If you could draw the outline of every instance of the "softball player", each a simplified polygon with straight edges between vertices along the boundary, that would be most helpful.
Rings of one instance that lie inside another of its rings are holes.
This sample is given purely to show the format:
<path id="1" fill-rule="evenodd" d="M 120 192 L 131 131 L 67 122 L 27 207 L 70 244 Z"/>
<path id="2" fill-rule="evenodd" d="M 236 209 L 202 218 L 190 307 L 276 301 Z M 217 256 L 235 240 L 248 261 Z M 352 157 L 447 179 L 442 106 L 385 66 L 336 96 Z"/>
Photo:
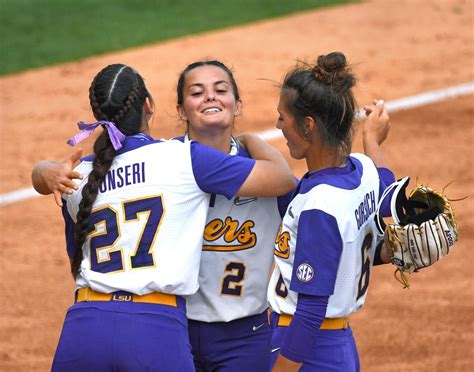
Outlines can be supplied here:
<path id="1" fill-rule="evenodd" d="M 200 371 L 267 371 L 270 364 L 270 328 L 268 322 L 266 293 L 273 259 L 273 245 L 278 228 L 290 197 L 284 196 L 278 198 L 236 197 L 230 200 L 218 195 L 212 195 L 204 233 L 199 280 L 199 289 L 195 294 L 186 297 L 189 332 L 196 369 Z M 234 117 L 241 112 L 242 106 L 237 85 L 231 71 L 219 61 L 201 61 L 189 65 L 182 73 L 177 85 L 178 111 L 187 126 L 187 134 L 180 140 L 188 142 L 190 138 L 212 146 L 237 157 L 249 158 L 249 154 L 232 136 Z"/>
<path id="2" fill-rule="evenodd" d="M 75 171 L 87 175 L 77 184 L 77 191 L 63 195 L 63 214 L 66 225 L 67 249 L 76 283 L 75 304 L 68 310 L 53 364 L 53 370 L 157 370 L 161 371 L 194 370 L 188 337 L 184 297 L 197 291 L 203 231 L 211 194 L 220 194 L 232 199 L 235 194 L 268 196 L 289 191 L 293 185 L 292 174 L 280 154 L 252 136 L 243 136 L 243 141 L 256 161 L 228 155 L 195 142 L 167 141 L 153 141 L 148 135 L 148 121 L 153 111 L 153 102 L 141 76 L 127 65 L 108 65 L 95 77 L 90 89 L 90 103 L 98 123 L 88 124 L 80 123 L 81 133 L 70 139 L 71 145 L 79 142 L 100 126 L 106 128 L 94 144 L 94 155 L 84 158 Z M 44 163 L 33 172 L 33 181 L 39 192 L 44 191 L 47 184 L 43 179 Z M 264 187 L 259 180 L 263 177 L 273 185 Z"/>
<path id="3" fill-rule="evenodd" d="M 374 223 L 375 210 L 381 193 L 395 178 L 386 167 L 378 168 L 370 158 L 361 154 L 350 154 L 352 138 L 352 125 L 356 106 L 351 89 L 355 82 L 343 54 L 336 52 L 319 58 L 314 66 L 298 65 L 286 75 L 282 86 L 278 110 L 280 115 L 277 126 L 284 134 L 292 157 L 306 160 L 308 172 L 299 183 L 282 222 L 274 250 L 275 264 L 268 290 L 268 298 L 272 310 L 271 317 L 272 334 L 271 349 L 275 370 L 328 371 L 359 371 L 359 358 L 355 342 L 348 321 L 348 316 L 363 306 L 367 292 L 371 269 L 376 255 L 376 231 Z M 382 102 L 367 110 L 367 124 L 378 136 L 364 136 L 368 153 L 379 163 L 382 158 L 379 145 L 383 140 L 383 130 L 376 131 L 374 127 L 388 127 L 389 119 Z"/>

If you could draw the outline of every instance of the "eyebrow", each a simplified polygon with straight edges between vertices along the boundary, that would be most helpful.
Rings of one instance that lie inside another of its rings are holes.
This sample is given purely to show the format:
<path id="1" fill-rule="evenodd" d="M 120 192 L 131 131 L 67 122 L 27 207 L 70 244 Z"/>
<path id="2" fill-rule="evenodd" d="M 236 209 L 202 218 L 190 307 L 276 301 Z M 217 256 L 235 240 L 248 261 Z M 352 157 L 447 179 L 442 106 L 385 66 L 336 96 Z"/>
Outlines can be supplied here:
<path id="1" fill-rule="evenodd" d="M 229 85 L 231 84 L 229 82 L 224 80 L 219 80 L 221 81 L 218 81 L 212 84 L 215 85 L 221 84 L 223 83 Z M 197 86 L 198 87 L 202 87 L 205 85 L 201 83 L 194 83 L 189 86 L 189 88 Z"/>

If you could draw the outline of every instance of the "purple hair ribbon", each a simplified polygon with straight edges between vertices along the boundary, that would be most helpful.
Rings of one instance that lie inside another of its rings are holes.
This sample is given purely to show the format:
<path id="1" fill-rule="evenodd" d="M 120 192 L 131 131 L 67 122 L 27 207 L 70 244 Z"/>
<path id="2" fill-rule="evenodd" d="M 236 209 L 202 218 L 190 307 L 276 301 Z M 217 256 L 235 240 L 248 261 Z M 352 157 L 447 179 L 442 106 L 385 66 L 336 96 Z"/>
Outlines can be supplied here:
<path id="1" fill-rule="evenodd" d="M 110 139 L 115 150 L 122 148 L 122 143 L 126 137 L 116 126 L 115 123 L 107 121 L 100 121 L 93 123 L 88 124 L 81 121 L 77 123 L 77 124 L 81 132 L 80 132 L 68 140 L 67 142 L 70 146 L 74 146 L 82 141 L 91 135 L 98 126 L 103 126 L 108 132 Z"/>

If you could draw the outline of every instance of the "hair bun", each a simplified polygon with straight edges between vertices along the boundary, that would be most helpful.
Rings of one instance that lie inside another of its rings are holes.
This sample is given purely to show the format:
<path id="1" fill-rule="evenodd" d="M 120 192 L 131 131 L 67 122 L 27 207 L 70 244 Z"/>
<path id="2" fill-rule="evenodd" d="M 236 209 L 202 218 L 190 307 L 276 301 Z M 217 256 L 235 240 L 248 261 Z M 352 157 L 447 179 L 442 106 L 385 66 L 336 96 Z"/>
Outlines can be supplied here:
<path id="1" fill-rule="evenodd" d="M 316 63 L 312 69 L 314 75 L 316 79 L 331 87 L 337 91 L 340 91 L 351 88 L 355 85 L 356 81 L 355 77 L 351 73 L 344 54 L 340 52 L 333 52 L 326 55 L 320 55 L 318 58 Z"/>
<path id="2" fill-rule="evenodd" d="M 317 62 L 313 68 L 314 73 L 316 78 L 325 82 L 330 83 L 334 74 L 341 71 L 345 69 L 347 65 L 346 58 L 344 54 L 340 52 L 333 52 L 326 55 L 320 55 L 317 60 Z"/>
<path id="3" fill-rule="evenodd" d="M 344 54 L 340 52 L 333 52 L 327 55 L 323 55 L 319 56 L 317 62 L 317 66 L 319 67 L 328 73 L 333 73 L 342 70 L 346 67 L 346 58 Z"/>

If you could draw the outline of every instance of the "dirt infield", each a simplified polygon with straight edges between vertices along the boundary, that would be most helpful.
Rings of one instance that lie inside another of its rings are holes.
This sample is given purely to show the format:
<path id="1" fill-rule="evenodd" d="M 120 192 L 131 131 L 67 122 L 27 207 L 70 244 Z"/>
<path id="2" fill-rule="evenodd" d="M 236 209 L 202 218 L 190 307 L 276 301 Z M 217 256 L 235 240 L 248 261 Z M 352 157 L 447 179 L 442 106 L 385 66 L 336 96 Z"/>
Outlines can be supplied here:
<path id="1" fill-rule="evenodd" d="M 94 73 L 108 63 L 121 62 L 134 66 L 145 76 L 158 104 L 153 133 L 158 138 L 182 133 L 175 112 L 175 86 L 179 71 L 192 61 L 208 57 L 219 58 L 234 68 L 244 102 L 244 114 L 237 123 L 238 131 L 256 131 L 273 128 L 276 120 L 277 90 L 269 80 L 278 80 L 295 59 L 314 59 L 317 55 L 335 50 L 345 51 L 360 79 L 356 97 L 362 105 L 374 98 L 383 98 L 387 101 L 415 94 L 473 81 L 474 45 L 473 20 L 474 1 L 375 0 L 343 7 L 304 13 L 281 19 L 181 39 L 161 44 L 88 59 L 78 62 L 0 78 L 0 156 L 0 194 L 30 186 L 30 170 L 38 160 L 46 158 L 61 159 L 71 152 L 64 141 L 76 132 L 75 122 L 92 120 L 88 107 L 87 90 Z M 354 315 L 351 322 L 357 339 L 363 371 L 474 371 L 474 294 L 468 247 L 474 236 L 474 173 L 472 169 L 474 134 L 474 106 L 472 95 L 392 114 L 392 131 L 384 147 L 390 165 L 398 176 L 410 175 L 439 188 L 454 180 L 447 190 L 448 196 L 454 199 L 468 196 L 467 200 L 454 204 L 460 224 L 460 241 L 451 254 L 438 265 L 411 276 L 411 289 L 405 290 L 393 279 L 393 267 L 378 267 L 373 270 L 368 298 L 363 310 Z M 62 216 L 51 198 L 36 198 L 0 207 L 0 289 L 1 301 L 0 324 L 0 370 L 20 371 L 49 369 L 67 307 L 72 303 L 73 282 L 70 277 L 64 246 Z M 304 164 L 289 159 L 284 139 L 272 142 L 286 155 L 298 177 L 304 172 Z M 361 151 L 360 138 L 356 138 L 354 150 Z M 92 139 L 83 146 L 87 153 Z"/>

